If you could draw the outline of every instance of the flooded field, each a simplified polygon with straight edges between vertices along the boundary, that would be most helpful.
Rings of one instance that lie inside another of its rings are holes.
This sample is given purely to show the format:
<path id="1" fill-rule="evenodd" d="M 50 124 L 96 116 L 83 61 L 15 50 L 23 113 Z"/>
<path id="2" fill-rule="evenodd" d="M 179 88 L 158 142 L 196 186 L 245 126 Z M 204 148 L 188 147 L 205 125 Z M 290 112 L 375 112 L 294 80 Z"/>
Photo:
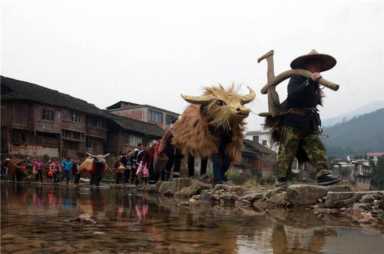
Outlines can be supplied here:
<path id="1" fill-rule="evenodd" d="M 236 209 L 215 207 L 206 205 L 193 207 L 179 205 L 173 200 L 147 195 L 134 195 L 122 190 L 90 190 L 87 186 L 78 189 L 49 186 L 16 186 L 1 182 L 1 253 L 92 253 L 96 254 L 107 253 L 247 253 L 302 254 L 329 253 L 333 254 L 346 253 L 350 254 L 361 253 L 383 253 L 384 245 L 384 234 L 378 230 L 358 227 L 348 222 L 335 218 L 324 218 L 320 220 L 309 211 L 275 211 L 268 215 Z M 83 214 L 84 220 L 77 219 Z"/>

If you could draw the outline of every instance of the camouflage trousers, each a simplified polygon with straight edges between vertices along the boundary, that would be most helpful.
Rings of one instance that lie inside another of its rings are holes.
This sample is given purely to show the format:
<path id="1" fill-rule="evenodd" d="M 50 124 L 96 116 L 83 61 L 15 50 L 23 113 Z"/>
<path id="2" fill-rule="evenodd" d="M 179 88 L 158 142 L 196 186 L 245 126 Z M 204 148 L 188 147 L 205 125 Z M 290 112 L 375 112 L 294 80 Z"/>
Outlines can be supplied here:
<path id="1" fill-rule="evenodd" d="M 291 127 L 284 127 L 280 143 L 278 155 L 277 170 L 277 177 L 287 177 L 291 172 L 291 166 L 294 159 L 299 149 L 301 149 L 305 152 L 306 156 L 311 164 L 316 168 L 317 177 L 329 173 L 328 168 L 325 149 L 317 133 L 306 134 L 299 130 Z"/>

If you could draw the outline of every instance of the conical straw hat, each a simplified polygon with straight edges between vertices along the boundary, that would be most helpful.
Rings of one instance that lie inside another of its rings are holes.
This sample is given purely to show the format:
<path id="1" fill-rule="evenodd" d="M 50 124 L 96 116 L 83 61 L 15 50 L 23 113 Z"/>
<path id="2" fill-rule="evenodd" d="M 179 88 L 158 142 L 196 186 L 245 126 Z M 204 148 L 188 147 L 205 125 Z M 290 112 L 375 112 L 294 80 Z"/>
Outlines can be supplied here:
<path id="1" fill-rule="evenodd" d="M 317 51 L 313 49 L 308 54 L 301 56 L 298 57 L 291 62 L 291 68 L 294 69 L 301 69 L 305 68 L 308 64 L 312 63 L 316 63 L 320 68 L 320 72 L 326 71 L 332 68 L 336 65 L 337 62 L 335 58 L 330 55 L 317 53 Z"/>

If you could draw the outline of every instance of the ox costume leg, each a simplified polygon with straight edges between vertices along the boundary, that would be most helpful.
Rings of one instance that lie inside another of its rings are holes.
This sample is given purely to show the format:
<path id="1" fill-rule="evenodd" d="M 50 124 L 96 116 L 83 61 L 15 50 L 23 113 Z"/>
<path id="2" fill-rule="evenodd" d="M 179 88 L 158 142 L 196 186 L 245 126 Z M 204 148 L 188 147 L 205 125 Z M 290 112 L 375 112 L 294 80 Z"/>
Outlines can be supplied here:
<path id="1" fill-rule="evenodd" d="M 221 184 L 226 181 L 227 181 L 226 174 L 226 173 L 230 166 L 230 162 L 229 158 L 226 154 L 222 154 L 218 153 L 218 154 L 213 155 L 212 160 L 213 164 L 214 184 Z"/>

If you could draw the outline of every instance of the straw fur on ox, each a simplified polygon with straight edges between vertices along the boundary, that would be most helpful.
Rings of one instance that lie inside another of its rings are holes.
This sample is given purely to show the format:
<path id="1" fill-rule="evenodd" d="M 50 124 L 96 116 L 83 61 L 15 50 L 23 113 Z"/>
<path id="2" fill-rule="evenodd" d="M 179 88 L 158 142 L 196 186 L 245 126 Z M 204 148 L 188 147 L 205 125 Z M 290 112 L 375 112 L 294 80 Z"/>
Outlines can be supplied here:
<path id="1" fill-rule="evenodd" d="M 182 114 L 180 118 L 175 124 L 173 128 L 173 138 L 172 143 L 181 150 L 184 155 L 189 154 L 202 157 L 209 157 L 218 152 L 218 147 L 221 139 L 220 133 L 230 133 L 230 140 L 226 145 L 225 149 L 231 161 L 239 161 L 241 158 L 241 152 L 243 141 L 243 134 L 245 122 L 244 120 L 248 115 L 250 110 L 243 105 L 250 102 L 255 98 L 254 90 L 250 89 L 249 95 L 239 95 L 233 86 L 226 90 L 221 86 L 213 86 L 205 88 L 204 94 L 198 97 L 186 96 L 182 96 L 185 100 L 191 103 Z"/>

